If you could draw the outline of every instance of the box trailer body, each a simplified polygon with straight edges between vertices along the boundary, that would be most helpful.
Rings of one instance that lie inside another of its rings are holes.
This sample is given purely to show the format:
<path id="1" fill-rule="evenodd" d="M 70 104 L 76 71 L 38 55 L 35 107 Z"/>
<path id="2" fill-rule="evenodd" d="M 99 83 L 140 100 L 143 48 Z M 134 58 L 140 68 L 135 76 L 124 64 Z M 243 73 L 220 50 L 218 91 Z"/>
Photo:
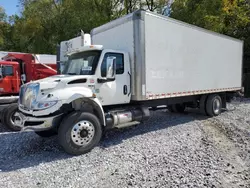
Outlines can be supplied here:
<path id="1" fill-rule="evenodd" d="M 143 11 L 131 14 L 101 26 L 92 30 L 91 35 L 94 44 L 101 44 L 107 49 L 115 49 L 129 52 L 132 71 L 132 100 L 144 100 L 201 94 L 222 91 L 233 91 L 242 88 L 242 70 L 243 42 L 239 40 L 219 34 L 166 17 Z"/>
<path id="2" fill-rule="evenodd" d="M 158 109 L 164 105 L 170 112 L 183 113 L 186 107 L 199 108 L 203 114 L 211 117 L 219 115 L 222 110 L 234 95 L 241 90 L 242 58 L 243 43 L 241 41 L 162 16 L 149 12 L 140 10 L 93 29 L 90 35 L 81 32 L 81 36 L 61 42 L 57 59 L 59 63 L 64 65 L 62 75 L 54 76 L 23 85 L 20 91 L 19 110 L 15 114 L 15 124 L 23 130 L 32 130 L 44 138 L 58 133 L 59 142 L 67 153 L 76 155 L 88 152 L 100 141 L 102 132 L 114 128 L 121 128 L 137 124 L 147 120 L 150 115 L 150 110 Z"/>

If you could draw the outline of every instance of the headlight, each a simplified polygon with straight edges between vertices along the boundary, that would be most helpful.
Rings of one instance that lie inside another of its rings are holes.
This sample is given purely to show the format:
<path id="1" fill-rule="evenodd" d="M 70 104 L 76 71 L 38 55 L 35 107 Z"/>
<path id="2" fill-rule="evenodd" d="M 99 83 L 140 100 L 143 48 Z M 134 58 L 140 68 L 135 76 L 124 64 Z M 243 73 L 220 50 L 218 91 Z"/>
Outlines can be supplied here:
<path id="1" fill-rule="evenodd" d="M 34 110 L 43 110 L 51 107 L 55 105 L 58 101 L 46 101 L 42 102 L 37 102 L 33 107 Z"/>

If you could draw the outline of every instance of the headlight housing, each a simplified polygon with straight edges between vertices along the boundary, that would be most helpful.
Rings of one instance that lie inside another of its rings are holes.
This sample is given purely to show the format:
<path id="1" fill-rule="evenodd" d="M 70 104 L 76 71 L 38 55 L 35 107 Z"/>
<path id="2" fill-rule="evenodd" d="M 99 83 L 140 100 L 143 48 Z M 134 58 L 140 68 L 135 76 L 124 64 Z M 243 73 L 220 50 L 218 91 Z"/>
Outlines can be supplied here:
<path id="1" fill-rule="evenodd" d="M 58 101 L 42 101 L 40 102 L 36 102 L 38 103 L 34 104 L 32 108 L 34 109 L 32 110 L 43 110 L 51 107 L 57 104 Z"/>

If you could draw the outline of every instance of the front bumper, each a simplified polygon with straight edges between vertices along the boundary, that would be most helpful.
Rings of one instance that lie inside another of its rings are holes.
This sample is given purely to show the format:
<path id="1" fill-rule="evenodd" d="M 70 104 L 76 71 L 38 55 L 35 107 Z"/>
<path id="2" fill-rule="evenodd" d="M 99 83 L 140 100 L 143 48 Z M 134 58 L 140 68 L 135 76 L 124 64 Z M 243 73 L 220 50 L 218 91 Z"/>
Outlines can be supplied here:
<path id="1" fill-rule="evenodd" d="M 14 114 L 15 118 L 15 122 L 14 120 L 15 125 L 19 127 L 24 131 L 30 130 L 35 131 L 40 131 L 49 130 L 55 128 L 60 122 L 63 116 L 63 114 L 61 114 L 49 117 L 37 117 L 24 115 L 22 112 L 17 112 Z"/>

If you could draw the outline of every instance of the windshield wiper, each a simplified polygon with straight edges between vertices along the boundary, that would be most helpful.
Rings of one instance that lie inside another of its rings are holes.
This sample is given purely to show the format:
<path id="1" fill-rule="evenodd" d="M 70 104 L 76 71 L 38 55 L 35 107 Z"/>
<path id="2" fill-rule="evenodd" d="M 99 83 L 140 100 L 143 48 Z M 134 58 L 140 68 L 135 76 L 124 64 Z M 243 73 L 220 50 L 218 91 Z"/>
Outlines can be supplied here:
<path id="1" fill-rule="evenodd" d="M 66 73 L 69 75 L 78 75 L 75 73 Z"/>

